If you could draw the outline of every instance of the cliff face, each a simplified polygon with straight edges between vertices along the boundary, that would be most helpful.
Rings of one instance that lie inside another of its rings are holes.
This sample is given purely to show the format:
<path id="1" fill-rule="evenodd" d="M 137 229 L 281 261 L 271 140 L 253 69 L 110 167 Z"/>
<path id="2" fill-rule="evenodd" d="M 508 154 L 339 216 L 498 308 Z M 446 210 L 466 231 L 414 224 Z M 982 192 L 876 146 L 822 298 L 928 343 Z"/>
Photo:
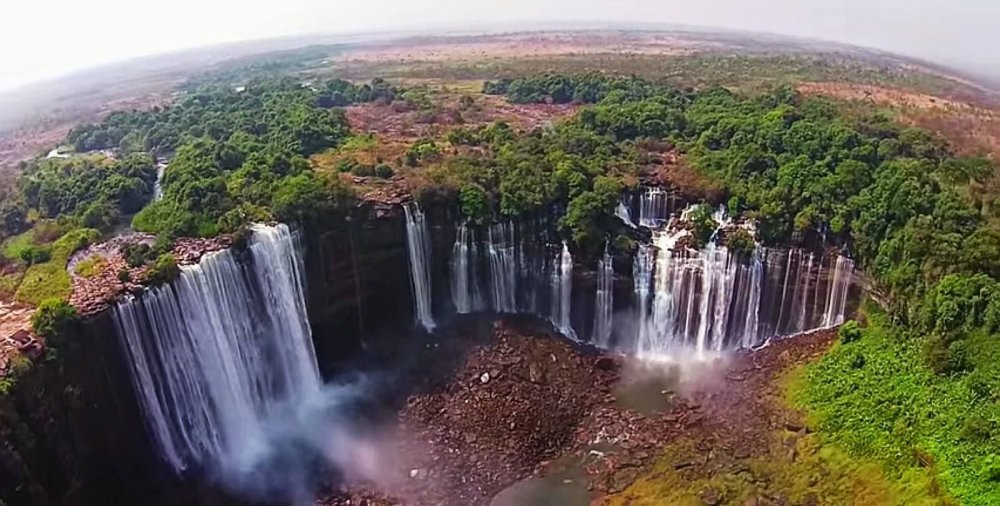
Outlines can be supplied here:
<path id="1" fill-rule="evenodd" d="M 303 237 L 305 252 L 307 300 L 318 360 L 324 374 L 330 374 L 332 365 L 369 345 L 372 340 L 402 332 L 408 332 L 413 320 L 412 298 L 405 238 L 405 223 L 401 210 L 364 207 L 349 216 L 328 222 L 304 231 Z"/>
<path id="2" fill-rule="evenodd" d="M 104 313 L 80 325 L 74 344 L 57 351 L 59 358 L 36 364 L 31 370 L 21 375 L 0 402 L 0 494 L 8 504 L 127 504 L 138 497 L 154 499 L 171 484 L 153 479 L 152 450 L 145 435 L 144 426 L 132 393 L 125 361 L 118 347 L 110 314 Z"/>

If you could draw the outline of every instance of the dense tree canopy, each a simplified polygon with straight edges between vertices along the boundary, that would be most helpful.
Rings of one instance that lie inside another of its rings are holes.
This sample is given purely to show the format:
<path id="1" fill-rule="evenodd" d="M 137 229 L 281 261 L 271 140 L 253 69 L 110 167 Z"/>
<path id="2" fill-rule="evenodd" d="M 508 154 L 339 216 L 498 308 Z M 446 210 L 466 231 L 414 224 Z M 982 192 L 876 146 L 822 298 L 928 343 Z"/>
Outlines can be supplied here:
<path id="1" fill-rule="evenodd" d="M 96 226 L 119 214 L 132 214 L 142 208 L 152 197 L 156 173 L 152 157 L 135 153 L 119 161 L 109 159 L 99 155 L 64 159 L 54 158 L 35 160 L 28 164 L 20 180 L 20 196 L 24 204 L 39 211 L 42 216 L 50 218 L 68 215 L 77 215 Z"/>
<path id="2" fill-rule="evenodd" d="M 176 153 L 166 170 L 163 182 L 163 198 L 149 206 L 136 216 L 133 224 L 138 230 L 174 235 L 214 235 L 222 228 L 231 229 L 239 224 L 233 221 L 244 214 L 230 211 L 249 205 L 263 211 L 281 203 L 273 201 L 286 178 L 303 178 L 311 170 L 305 157 L 338 144 L 347 135 L 348 125 L 341 111 L 322 107 L 324 93 L 303 87 L 293 80 L 270 80 L 251 83 L 239 92 L 224 88 L 194 96 L 184 102 L 194 101 L 209 110 L 198 113 L 209 118 L 213 128 L 190 130 L 176 147 Z M 331 86 L 336 89 L 346 89 L 341 81 Z M 260 218 L 262 213 L 256 212 L 246 218 Z"/>

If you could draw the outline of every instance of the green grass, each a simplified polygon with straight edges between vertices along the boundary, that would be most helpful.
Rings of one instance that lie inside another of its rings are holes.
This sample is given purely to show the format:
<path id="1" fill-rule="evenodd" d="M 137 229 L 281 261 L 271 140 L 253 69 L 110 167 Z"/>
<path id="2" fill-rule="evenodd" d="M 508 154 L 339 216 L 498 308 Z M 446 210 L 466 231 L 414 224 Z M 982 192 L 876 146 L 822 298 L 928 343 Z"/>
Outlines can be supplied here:
<path id="1" fill-rule="evenodd" d="M 822 360 L 808 367 L 792 388 L 795 401 L 809 411 L 811 421 L 827 441 L 842 447 L 852 456 L 881 462 L 892 479 L 902 482 L 916 479 L 929 469 L 946 492 L 965 505 L 1000 505 L 1000 408 L 996 402 L 1000 389 L 1000 339 L 987 335 L 973 336 L 971 341 L 976 369 L 973 373 L 951 377 L 936 376 L 923 364 L 920 339 L 899 339 L 887 324 L 883 315 L 875 313 L 870 316 L 871 323 L 859 341 L 835 346 Z"/>
<path id="2" fill-rule="evenodd" d="M 7 239 L 3 245 L 3 255 L 10 259 L 16 260 L 20 259 L 21 252 L 35 245 L 35 230 L 32 228 L 25 232 Z"/>
<path id="3" fill-rule="evenodd" d="M 705 456 L 691 441 L 684 439 L 668 445 L 652 470 L 641 477 L 620 494 L 610 497 L 607 503 L 614 506 L 675 505 L 703 506 L 702 494 L 707 490 L 713 490 L 722 504 L 739 506 L 751 503 L 759 497 L 782 497 L 789 504 L 804 504 L 815 499 L 815 504 L 835 506 L 933 505 L 942 503 L 926 492 L 909 493 L 889 480 L 878 463 L 852 458 L 834 445 L 824 444 L 816 434 L 805 435 L 786 432 L 771 433 L 771 449 L 766 457 L 748 459 L 744 464 L 734 463 L 720 467 L 709 475 L 688 474 L 674 469 L 675 463 L 697 461 Z"/>
<path id="4" fill-rule="evenodd" d="M 349 137 L 338 149 L 341 152 L 347 153 L 368 151 L 377 148 L 379 144 L 378 137 L 374 134 L 361 134 Z"/>
<path id="5" fill-rule="evenodd" d="M 101 256 L 95 254 L 85 259 L 78 261 L 75 266 L 75 273 L 79 276 L 86 278 L 91 278 L 102 272 L 108 262 Z"/>
<path id="6" fill-rule="evenodd" d="M 26 271 L 15 293 L 15 299 L 19 302 L 37 306 L 44 300 L 50 298 L 68 298 L 71 292 L 71 281 L 66 265 L 70 255 L 77 250 L 98 239 L 99 233 L 92 229 L 75 229 L 65 234 L 52 243 L 52 255 L 49 261 L 33 265 Z"/>

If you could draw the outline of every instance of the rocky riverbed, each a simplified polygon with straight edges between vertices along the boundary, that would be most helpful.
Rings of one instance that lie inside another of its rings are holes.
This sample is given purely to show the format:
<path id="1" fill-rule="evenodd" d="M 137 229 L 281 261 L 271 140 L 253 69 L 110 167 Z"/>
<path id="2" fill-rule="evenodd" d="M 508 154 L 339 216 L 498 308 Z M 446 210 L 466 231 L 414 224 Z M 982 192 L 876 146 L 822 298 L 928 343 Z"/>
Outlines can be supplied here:
<path id="1" fill-rule="evenodd" d="M 682 369 L 670 364 L 652 365 L 580 348 L 537 329 L 509 323 L 497 323 L 494 343 L 474 349 L 450 380 L 432 391 L 411 396 L 399 415 L 388 452 L 394 456 L 381 484 L 354 483 L 316 502 L 322 506 L 370 504 L 523 504 L 568 503 L 570 496 L 581 504 L 610 502 L 628 494 L 627 488 L 662 463 L 664 448 L 677 441 L 691 441 L 700 449 L 695 456 L 685 455 L 670 464 L 672 472 L 701 475 L 723 472 L 739 462 L 766 455 L 774 449 L 766 436 L 776 429 L 805 430 L 800 418 L 777 402 L 776 378 L 792 366 L 814 358 L 825 351 L 836 334 L 830 330 L 776 342 L 765 348 Z M 722 503 L 719 492 L 707 490 L 704 503 Z M 571 495 L 540 485 L 556 477 L 555 485 L 569 489 Z"/>

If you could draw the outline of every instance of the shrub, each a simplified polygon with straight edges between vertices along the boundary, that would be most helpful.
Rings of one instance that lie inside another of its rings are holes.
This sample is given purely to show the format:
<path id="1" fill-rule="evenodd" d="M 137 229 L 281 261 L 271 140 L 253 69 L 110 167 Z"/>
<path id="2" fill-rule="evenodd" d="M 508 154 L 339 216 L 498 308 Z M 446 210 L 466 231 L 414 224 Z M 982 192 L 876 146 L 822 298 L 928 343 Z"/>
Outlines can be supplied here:
<path id="1" fill-rule="evenodd" d="M 989 455 L 984 461 L 981 467 L 984 478 L 991 482 L 1000 482 L 1000 456 L 996 455 Z"/>
<path id="2" fill-rule="evenodd" d="M 20 259 L 27 265 L 32 265 L 46 262 L 51 259 L 51 252 L 50 248 L 42 246 L 28 246 L 19 250 L 18 254 Z"/>
<path id="3" fill-rule="evenodd" d="M 145 243 L 131 243 L 122 247 L 120 251 L 128 266 L 134 268 L 144 265 L 152 258 L 151 247 Z"/>
<path id="4" fill-rule="evenodd" d="M 993 430 L 993 424 L 986 418 L 979 414 L 973 414 L 964 420 L 961 433 L 961 437 L 967 441 L 982 442 L 989 440 L 991 438 Z"/>
<path id="5" fill-rule="evenodd" d="M 688 216 L 688 220 L 692 228 L 692 233 L 698 247 L 702 247 L 709 242 L 718 225 L 713 216 L 713 210 L 708 204 L 701 204 L 694 208 Z"/>
<path id="6" fill-rule="evenodd" d="M 424 138 L 416 141 L 405 154 L 405 160 L 408 166 L 415 166 L 423 162 L 438 158 L 441 153 L 440 149 L 433 140 Z"/>
<path id="7" fill-rule="evenodd" d="M 978 400 L 991 400 L 996 396 L 991 381 L 991 379 L 988 374 L 977 370 L 972 373 L 968 376 L 968 385 L 970 390 Z"/>
<path id="8" fill-rule="evenodd" d="M 843 344 L 848 344 L 860 340 L 863 334 L 862 330 L 857 322 L 853 320 L 849 320 L 841 326 L 838 332 L 838 337 Z"/>
<path id="9" fill-rule="evenodd" d="M 451 145 L 456 146 L 465 145 L 470 146 L 479 145 L 480 140 L 476 132 L 467 128 L 456 128 L 448 133 L 447 140 Z"/>
<path id="10" fill-rule="evenodd" d="M 724 244 L 731 252 L 748 256 L 752 255 L 756 247 L 756 243 L 752 234 L 746 230 L 741 228 L 733 228 L 728 231 L 725 238 Z"/>
<path id="11" fill-rule="evenodd" d="M 963 340 L 952 342 L 948 347 L 948 351 L 947 356 L 949 372 L 956 373 L 961 373 L 971 371 L 973 366 L 970 355 L 970 347 L 969 343 Z"/>
<path id="12" fill-rule="evenodd" d="M 373 166 L 365 164 L 357 163 L 353 167 L 351 171 L 354 175 L 361 177 L 371 177 L 375 175 L 375 170 Z"/>
<path id="13" fill-rule="evenodd" d="M 123 283 L 127 283 L 131 281 L 131 276 L 130 271 L 126 269 L 121 269 L 118 273 L 117 277 L 119 281 Z"/>
<path id="14" fill-rule="evenodd" d="M 76 263 L 74 270 L 77 275 L 86 278 L 92 278 L 101 272 L 107 264 L 106 260 L 101 255 L 93 255 Z"/>
<path id="15" fill-rule="evenodd" d="M 169 254 L 164 254 L 159 256 L 153 264 L 148 269 L 146 275 L 146 283 L 152 286 L 156 286 L 171 282 L 177 278 L 180 274 L 180 270 L 173 255 Z"/>
<path id="16" fill-rule="evenodd" d="M 943 337 L 939 335 L 933 335 L 925 342 L 923 351 L 925 364 L 937 374 L 942 375 L 956 374 L 971 370 L 972 366 L 969 356 L 968 344 L 963 340 L 958 340 L 950 343 Z"/>
<path id="17" fill-rule="evenodd" d="M 479 224 L 484 224 L 489 219 L 490 213 L 488 198 L 486 192 L 478 185 L 469 184 L 462 187 L 459 193 L 459 197 L 461 213 L 467 218 L 472 221 Z"/>
<path id="18" fill-rule="evenodd" d="M 67 340 L 78 321 L 78 316 L 75 308 L 64 299 L 50 298 L 41 303 L 32 318 L 32 328 L 34 333 L 45 338 L 48 345 L 55 348 L 61 347 Z"/>
<path id="19" fill-rule="evenodd" d="M 388 179 L 394 176 L 394 172 L 392 168 L 388 165 L 383 163 L 378 165 L 374 169 L 374 175 L 379 178 Z"/>
<path id="20" fill-rule="evenodd" d="M 227 212 L 219 219 L 218 226 L 221 231 L 227 233 L 235 233 L 251 224 L 271 222 L 273 218 L 270 213 L 266 208 L 248 203 L 244 203 Z M 161 252 L 170 251 L 168 249 Z"/>

